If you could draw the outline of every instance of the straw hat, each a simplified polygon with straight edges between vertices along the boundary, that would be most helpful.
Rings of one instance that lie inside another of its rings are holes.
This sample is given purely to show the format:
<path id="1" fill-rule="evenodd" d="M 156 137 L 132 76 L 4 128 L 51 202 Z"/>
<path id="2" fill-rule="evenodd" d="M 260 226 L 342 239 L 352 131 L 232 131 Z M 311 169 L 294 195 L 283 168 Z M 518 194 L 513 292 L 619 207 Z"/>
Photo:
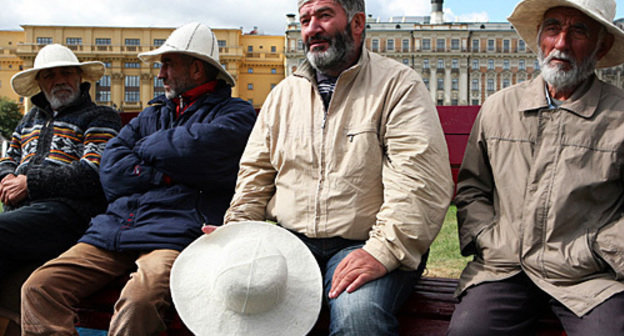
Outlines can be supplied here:
<path id="1" fill-rule="evenodd" d="M 541 25 L 545 12 L 552 8 L 561 6 L 575 8 L 603 25 L 614 37 L 614 43 L 611 49 L 597 64 L 597 68 L 610 67 L 624 63 L 624 31 L 620 30 L 613 22 L 616 10 L 616 5 L 615 0 L 522 0 L 515 8 L 512 14 L 508 19 L 515 28 L 520 36 L 536 54 L 539 49 L 537 38 L 538 26 Z"/>
<path id="2" fill-rule="evenodd" d="M 159 61 L 162 54 L 169 53 L 180 53 L 192 56 L 208 63 L 215 67 L 219 72 L 217 78 L 223 79 L 231 86 L 235 86 L 235 82 L 233 78 L 221 65 L 219 59 L 219 50 L 216 38 L 210 28 L 205 25 L 198 23 L 190 23 L 176 29 L 158 49 L 152 51 L 140 53 L 137 57 L 145 62 L 155 62 Z"/>
<path id="3" fill-rule="evenodd" d="M 187 247 L 177 258 L 172 268 L 170 282 L 172 298 L 177 311 L 185 325 L 196 335 L 305 335 L 314 326 L 321 308 L 322 296 L 322 280 L 320 270 L 313 255 L 302 241 L 290 232 L 274 224 L 250 221 L 229 224 L 221 227 L 209 235 L 202 236 Z"/>
<path id="4" fill-rule="evenodd" d="M 11 85 L 13 89 L 18 95 L 29 97 L 41 92 L 36 77 L 41 70 L 59 67 L 79 67 L 82 72 L 82 79 L 88 81 L 96 81 L 100 79 L 105 72 L 105 67 L 104 63 L 97 61 L 93 61 L 80 63 L 74 53 L 68 48 L 59 44 L 50 44 L 42 48 L 38 53 L 34 61 L 34 67 L 30 69 L 22 71 L 14 75 L 11 79 Z"/>

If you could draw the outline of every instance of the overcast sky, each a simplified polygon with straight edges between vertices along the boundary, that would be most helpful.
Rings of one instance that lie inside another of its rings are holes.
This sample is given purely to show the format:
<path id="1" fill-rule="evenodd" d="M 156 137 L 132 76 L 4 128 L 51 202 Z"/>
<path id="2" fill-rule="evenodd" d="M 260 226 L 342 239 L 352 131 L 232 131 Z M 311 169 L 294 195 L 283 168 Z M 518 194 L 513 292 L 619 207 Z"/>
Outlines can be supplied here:
<path id="1" fill-rule="evenodd" d="M 69 25 L 175 27 L 191 21 L 198 21 L 215 28 L 237 28 L 242 27 L 245 33 L 257 26 L 262 33 L 274 35 L 283 35 L 285 26 L 285 14 L 297 12 L 296 0 L 111 0 L 1 0 L 3 5 L 0 14 L 0 29 L 19 30 L 21 24 L 48 25 Z M 518 1 L 511 0 L 444 0 L 445 17 L 446 21 L 479 21 L 504 22 Z M 430 15 L 430 0 L 367 0 L 367 13 L 385 20 L 393 16 L 415 16 Z M 624 17 L 624 0 L 616 0 L 618 8 L 616 18 Z"/>

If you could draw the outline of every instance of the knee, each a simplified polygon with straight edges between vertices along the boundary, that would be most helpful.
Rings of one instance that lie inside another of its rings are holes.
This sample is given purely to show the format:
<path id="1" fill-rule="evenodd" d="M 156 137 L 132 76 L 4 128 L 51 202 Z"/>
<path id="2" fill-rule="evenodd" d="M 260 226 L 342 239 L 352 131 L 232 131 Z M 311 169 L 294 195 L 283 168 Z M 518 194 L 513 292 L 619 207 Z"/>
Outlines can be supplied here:
<path id="1" fill-rule="evenodd" d="M 39 296 L 44 292 L 50 290 L 48 283 L 52 275 L 47 273 L 44 268 L 40 270 L 37 270 L 31 274 L 23 284 L 21 288 L 21 294 L 22 302 L 28 302 L 32 298 Z"/>
<path id="2" fill-rule="evenodd" d="M 392 311 L 387 311 L 384 307 L 373 300 L 351 299 L 348 297 L 352 294 L 342 293 L 331 306 L 330 328 L 333 335 L 386 335 L 397 334 L 398 330 L 398 321 Z"/>
<path id="3" fill-rule="evenodd" d="M 456 309 L 452 316 L 448 329 L 447 334 L 449 336 L 469 336 L 488 335 L 488 330 L 485 326 L 487 325 L 486 321 L 481 320 L 477 318 L 471 314 L 467 311 L 463 310 L 459 311 Z"/>

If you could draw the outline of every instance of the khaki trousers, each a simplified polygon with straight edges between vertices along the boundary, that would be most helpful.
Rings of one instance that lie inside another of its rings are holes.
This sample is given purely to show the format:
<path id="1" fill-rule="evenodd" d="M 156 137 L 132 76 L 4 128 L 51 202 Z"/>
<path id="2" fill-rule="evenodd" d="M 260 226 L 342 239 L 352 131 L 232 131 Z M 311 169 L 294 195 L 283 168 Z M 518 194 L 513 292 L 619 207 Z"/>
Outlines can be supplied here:
<path id="1" fill-rule="evenodd" d="M 169 277 L 172 264 L 180 251 L 164 249 L 144 253 L 134 252 L 111 252 L 83 243 L 78 243 L 57 258 L 48 262 L 35 271 L 22 287 L 22 335 L 78 335 L 74 326 L 77 316 L 72 307 L 82 299 L 94 293 L 116 278 L 136 268 L 121 293 L 115 305 L 108 335 L 155 335 L 166 329 L 161 315 L 171 306 L 171 298 L 169 288 Z"/>

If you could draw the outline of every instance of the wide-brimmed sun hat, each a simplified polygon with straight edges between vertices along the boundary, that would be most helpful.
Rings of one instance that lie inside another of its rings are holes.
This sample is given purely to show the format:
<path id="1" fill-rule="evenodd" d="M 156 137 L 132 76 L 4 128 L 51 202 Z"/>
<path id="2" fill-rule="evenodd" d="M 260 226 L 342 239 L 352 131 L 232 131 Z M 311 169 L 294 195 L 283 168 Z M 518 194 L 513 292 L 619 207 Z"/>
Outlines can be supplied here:
<path id="1" fill-rule="evenodd" d="M 176 260 L 171 271 L 170 285 L 173 302 L 178 313 L 185 325 L 196 335 L 272 335 L 305 335 L 312 329 L 320 312 L 322 300 L 322 279 L 318 264 L 306 245 L 292 233 L 276 225 L 263 222 L 248 221 L 224 225 L 210 234 L 200 237 L 183 250 Z"/>
<path id="2" fill-rule="evenodd" d="M 232 76 L 224 69 L 219 60 L 219 49 L 217 41 L 214 34 L 208 26 L 198 23 L 190 23 L 180 27 L 173 31 L 167 39 L 159 48 L 152 51 L 140 53 L 137 57 L 145 62 L 156 62 L 160 60 L 160 56 L 166 53 L 179 53 L 192 56 L 208 63 L 215 67 L 219 71 L 217 78 L 222 79 L 231 86 L 235 86 L 235 82 Z"/>
<path id="3" fill-rule="evenodd" d="M 614 0 L 522 0 L 515 8 L 513 12 L 508 18 L 520 36 L 527 44 L 532 51 L 538 53 L 539 47 L 537 39 L 538 29 L 542 22 L 546 11 L 555 7 L 571 7 L 580 11 L 595 20 L 606 28 L 608 32 L 614 36 L 614 42 L 612 47 L 608 53 L 597 63 L 597 68 L 610 67 L 624 63 L 624 32 L 613 23 L 616 11 L 616 4 Z"/>
<path id="4" fill-rule="evenodd" d="M 105 72 L 105 67 L 104 63 L 97 61 L 79 62 L 75 54 L 68 48 L 59 44 L 49 44 L 42 48 L 38 53 L 34 61 L 33 68 L 19 72 L 11 78 L 11 85 L 13 89 L 18 95 L 28 97 L 32 96 L 40 92 L 40 88 L 36 79 L 38 74 L 41 70 L 59 67 L 79 67 L 81 70 L 82 79 L 89 81 L 96 81 L 100 79 Z"/>

